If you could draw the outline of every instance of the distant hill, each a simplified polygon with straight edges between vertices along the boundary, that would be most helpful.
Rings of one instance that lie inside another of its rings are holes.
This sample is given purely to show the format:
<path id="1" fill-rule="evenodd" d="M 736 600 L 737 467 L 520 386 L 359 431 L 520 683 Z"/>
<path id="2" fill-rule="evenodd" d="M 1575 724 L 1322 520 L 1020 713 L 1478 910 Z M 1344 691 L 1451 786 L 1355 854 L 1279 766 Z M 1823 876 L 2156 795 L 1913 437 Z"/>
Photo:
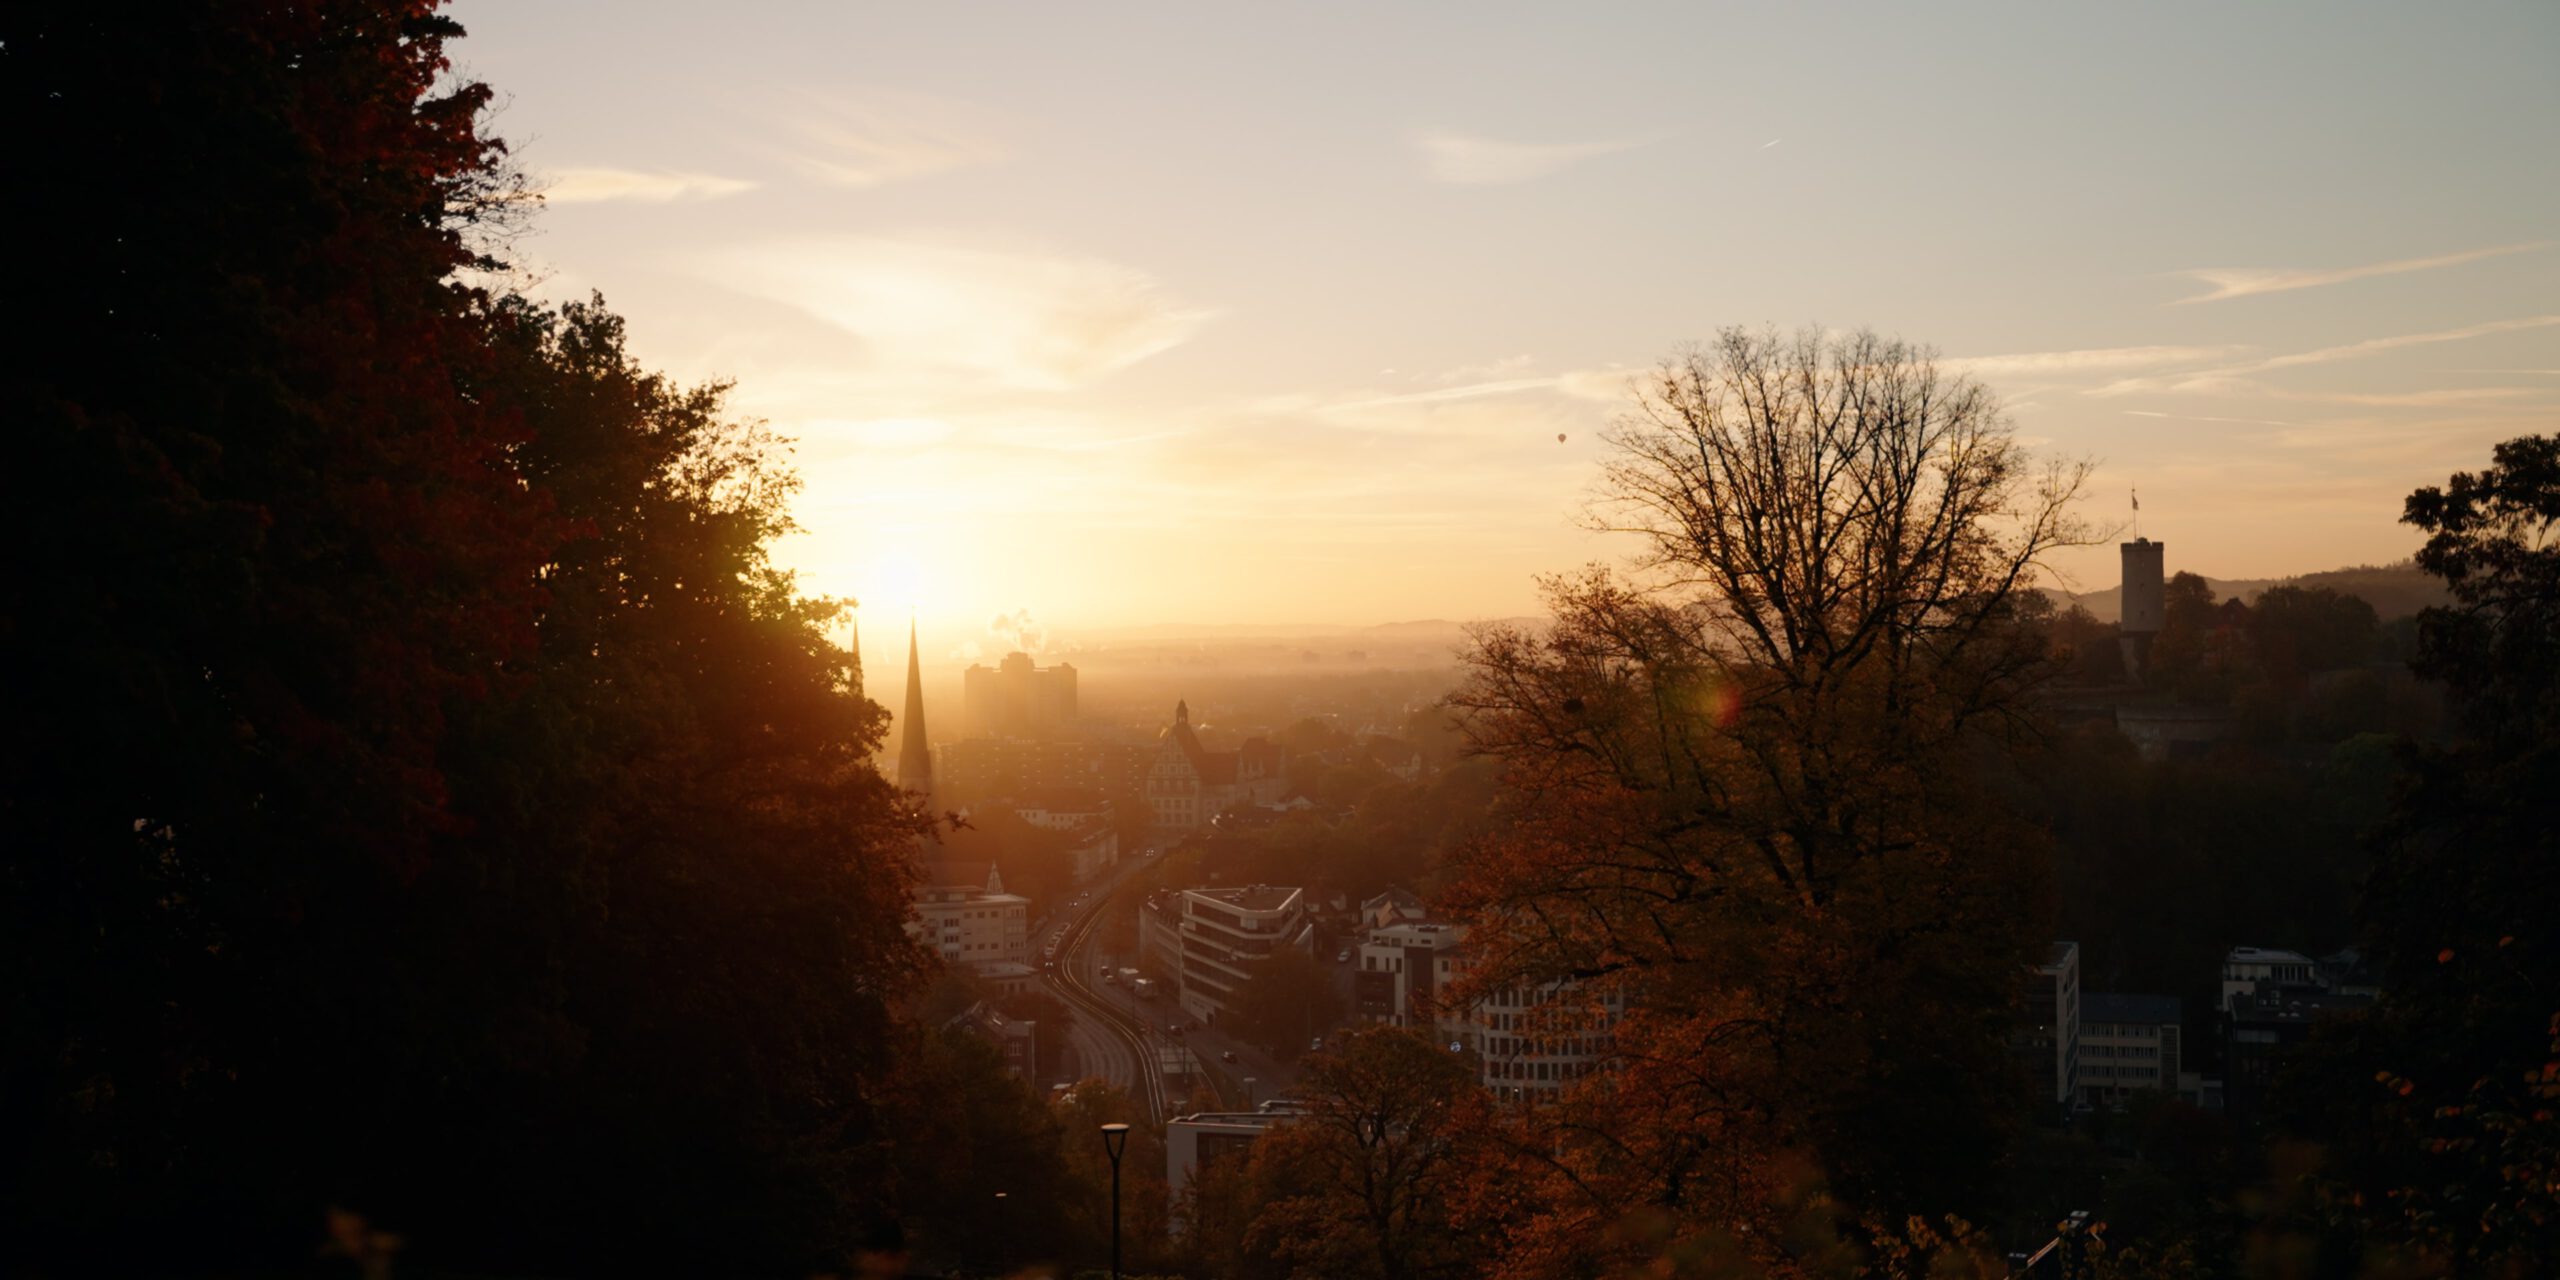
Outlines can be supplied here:
<path id="1" fill-rule="evenodd" d="M 1443 619 L 1427 619 L 1370 625 L 1263 623 L 1212 624 L 1170 623 L 1125 627 L 1080 630 L 1078 638 L 1111 642 L 1165 642 L 1185 640 L 1240 641 L 1260 639 L 1302 639 L 1317 638 L 1404 643 L 1461 640 L 1471 622 Z M 1522 617 L 1489 620 L 1498 623 L 1526 625 L 1543 624 L 1544 619 Z"/>
<path id="2" fill-rule="evenodd" d="M 2238 598 L 2250 602 L 2271 586 L 2324 587 L 2365 599 L 2383 621 L 2415 614 L 2423 608 L 2447 603 L 2450 598 L 2441 581 L 2406 563 L 2384 566 L 2362 566 L 2311 573 L 2289 578 L 2237 580 L 2205 578 L 2218 599 Z M 2076 603 L 2102 622 L 2114 623 L 2120 617 L 2120 587 L 2111 587 L 2104 590 L 2078 594 L 2047 588 L 2045 592 L 2063 607 Z"/>

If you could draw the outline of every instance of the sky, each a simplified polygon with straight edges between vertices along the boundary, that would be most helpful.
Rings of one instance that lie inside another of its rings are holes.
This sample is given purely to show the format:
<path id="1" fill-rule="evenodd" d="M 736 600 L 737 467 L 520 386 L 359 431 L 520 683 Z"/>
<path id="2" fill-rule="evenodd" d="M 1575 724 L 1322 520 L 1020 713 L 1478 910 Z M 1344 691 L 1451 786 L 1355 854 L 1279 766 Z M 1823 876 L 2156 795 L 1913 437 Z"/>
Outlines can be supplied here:
<path id="1" fill-rule="evenodd" d="M 1054 639 L 1152 623 L 1366 623 L 1535 613 L 1537 577 L 1632 550 L 1576 525 L 1632 374 L 1729 325 L 1868 327 L 1926 345 L 2001 393 L 2022 442 L 2098 464 L 2086 515 L 2105 524 L 2138 517 L 2176 570 L 2259 578 L 2405 558 L 2417 541 L 2395 518 L 2410 489 L 2483 464 L 2494 441 L 2560 427 L 2560 4 L 1807 5 L 569 3 L 565 0 L 457 0 L 456 70 L 499 89 L 496 128 L 548 193 L 515 258 L 543 297 L 606 296 L 642 362 L 688 381 L 734 379 L 733 407 L 796 439 L 801 532 L 777 548 L 809 592 L 861 599 L 867 650 L 913 615 L 939 655 L 1024 623 Z M 2112 586 L 2112 546 L 2062 557 L 2065 587 Z"/>

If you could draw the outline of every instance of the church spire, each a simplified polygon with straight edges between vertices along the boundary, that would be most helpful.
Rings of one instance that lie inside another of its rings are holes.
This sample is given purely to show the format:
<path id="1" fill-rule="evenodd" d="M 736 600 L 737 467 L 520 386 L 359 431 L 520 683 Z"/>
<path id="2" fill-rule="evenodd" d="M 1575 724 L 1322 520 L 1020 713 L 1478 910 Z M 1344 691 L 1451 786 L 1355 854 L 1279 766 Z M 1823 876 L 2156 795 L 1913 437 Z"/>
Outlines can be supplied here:
<path id="1" fill-rule="evenodd" d="M 898 783 L 905 790 L 927 796 L 933 792 L 932 763 L 926 739 L 918 650 L 915 625 L 911 617 L 907 688 L 902 719 L 902 747 L 899 759 Z"/>

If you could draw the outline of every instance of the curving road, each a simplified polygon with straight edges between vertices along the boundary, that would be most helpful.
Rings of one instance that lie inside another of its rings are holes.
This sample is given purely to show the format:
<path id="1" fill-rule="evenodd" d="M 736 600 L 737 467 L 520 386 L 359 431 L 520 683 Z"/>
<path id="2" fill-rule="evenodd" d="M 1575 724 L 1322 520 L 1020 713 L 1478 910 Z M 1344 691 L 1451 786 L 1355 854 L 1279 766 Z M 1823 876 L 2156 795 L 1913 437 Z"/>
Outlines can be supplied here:
<path id="1" fill-rule="evenodd" d="M 1088 1073 L 1126 1089 L 1149 1121 L 1160 1123 L 1166 1115 L 1168 1102 L 1163 1070 L 1143 1025 L 1092 984 L 1091 936 L 1129 872 L 1155 855 L 1158 847 L 1151 841 L 1140 846 L 1136 858 L 1125 858 L 1111 876 L 1088 891 L 1089 903 L 1051 935 L 1058 943 L 1057 967 L 1043 972 L 1051 992 L 1076 1012 L 1069 1034 Z"/>

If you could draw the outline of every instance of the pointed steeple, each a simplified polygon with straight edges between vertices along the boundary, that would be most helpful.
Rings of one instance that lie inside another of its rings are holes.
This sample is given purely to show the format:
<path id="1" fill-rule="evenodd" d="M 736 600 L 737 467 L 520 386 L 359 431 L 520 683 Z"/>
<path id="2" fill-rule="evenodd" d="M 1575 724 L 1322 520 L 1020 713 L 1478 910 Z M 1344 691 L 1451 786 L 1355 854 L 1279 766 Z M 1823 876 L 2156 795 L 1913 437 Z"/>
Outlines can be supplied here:
<path id="1" fill-rule="evenodd" d="M 902 718 L 902 747 L 899 759 L 898 783 L 905 790 L 928 796 L 933 792 L 932 765 L 925 729 L 918 648 L 914 622 L 911 618 L 907 687 Z"/>
<path id="2" fill-rule="evenodd" d="M 1187 700 L 1178 700 L 1176 710 L 1175 723 L 1179 725 L 1188 726 L 1188 718 Z"/>
<path id="3" fill-rule="evenodd" d="M 853 690 L 854 697 L 858 701 L 866 697 L 866 693 L 859 630 L 859 605 L 857 601 L 848 616 L 849 637 L 847 643 L 847 650 L 852 660 Z"/>

